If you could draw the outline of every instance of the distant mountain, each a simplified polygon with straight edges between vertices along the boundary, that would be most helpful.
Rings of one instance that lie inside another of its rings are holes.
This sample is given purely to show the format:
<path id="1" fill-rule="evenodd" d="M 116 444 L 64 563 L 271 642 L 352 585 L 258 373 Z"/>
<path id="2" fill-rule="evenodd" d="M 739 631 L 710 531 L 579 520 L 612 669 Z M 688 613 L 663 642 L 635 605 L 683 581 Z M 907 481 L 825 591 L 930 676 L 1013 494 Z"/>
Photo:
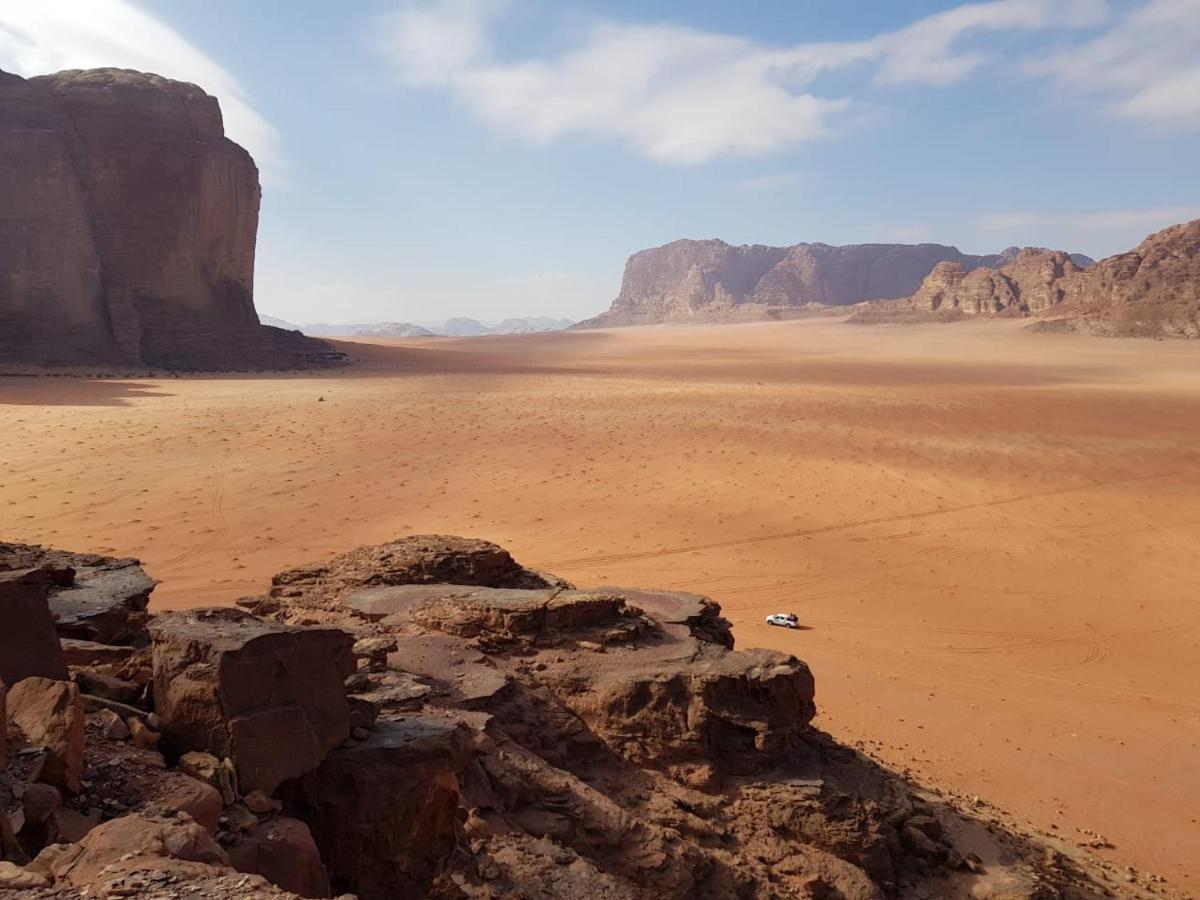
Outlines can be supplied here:
<path id="1" fill-rule="evenodd" d="M 462 317 L 455 317 L 447 320 L 438 333 L 448 336 L 460 337 L 477 336 L 489 334 L 491 330 L 488 326 L 472 318 Z"/>
<path id="2" fill-rule="evenodd" d="M 356 330 L 353 336 L 362 337 L 433 337 L 433 332 L 421 326 L 408 323 L 382 323 L 378 325 Z"/>
<path id="3" fill-rule="evenodd" d="M 572 320 L 564 318 L 536 317 L 522 317 L 518 318 L 507 318 L 498 325 L 490 329 L 489 333 L 498 335 L 505 334 L 522 334 L 558 331 L 567 329 L 573 324 Z"/>
<path id="4" fill-rule="evenodd" d="M 589 328 L 662 322 L 711 321 L 776 318 L 799 315 L 814 307 L 847 306 L 868 300 L 902 298 L 915 294 L 925 277 L 938 263 L 953 262 L 967 271 L 984 266 L 1003 266 L 1006 254 L 971 255 L 941 244 L 871 244 L 840 246 L 804 243 L 788 247 L 732 246 L 720 240 L 684 240 L 636 253 L 628 259 L 620 293 L 608 311 L 575 327 Z M 1004 251 L 1014 257 L 1019 250 Z"/>
<path id="5" fill-rule="evenodd" d="M 300 326 L 270 316 L 260 316 L 262 323 L 290 330 L 298 330 L 313 337 L 415 337 L 438 336 L 467 337 L 490 335 L 506 335 L 557 331 L 570 327 L 573 323 L 571 319 L 533 316 L 506 318 L 498 325 L 492 326 L 469 317 L 453 317 L 440 324 L 431 323 L 419 324 L 400 322 L 356 322 L 335 324 L 313 323 Z"/>

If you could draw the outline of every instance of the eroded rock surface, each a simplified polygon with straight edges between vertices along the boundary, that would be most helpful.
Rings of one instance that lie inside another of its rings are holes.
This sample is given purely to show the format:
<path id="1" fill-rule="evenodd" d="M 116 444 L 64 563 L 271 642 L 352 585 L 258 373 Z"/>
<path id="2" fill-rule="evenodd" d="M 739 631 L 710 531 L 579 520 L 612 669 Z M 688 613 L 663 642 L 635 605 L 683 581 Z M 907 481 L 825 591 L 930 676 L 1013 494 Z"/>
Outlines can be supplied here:
<path id="1" fill-rule="evenodd" d="M 837 247 L 818 243 L 788 247 L 732 246 L 718 240 L 684 240 L 634 254 L 627 263 L 620 293 L 609 311 L 577 326 L 583 328 L 686 321 L 718 321 L 795 316 L 808 307 L 840 307 L 870 300 L 908 297 L 917 291 L 923 280 L 938 264 L 954 264 L 965 273 L 982 266 L 1001 266 L 1013 259 L 1014 247 L 995 255 L 974 256 L 945 245 L 866 244 Z M 1085 257 L 1074 257 L 1082 265 L 1092 262 Z"/>
<path id="2" fill-rule="evenodd" d="M 247 608 L 168 613 L 151 619 L 152 648 L 110 659 L 93 648 L 72 681 L 21 681 L 0 784 L 0 889 L 23 890 L 39 900 L 99 896 L 250 898 L 355 892 L 362 900 L 391 898 L 753 900 L 1009 897 L 1013 898 L 1172 897 L 1172 890 L 1150 877 L 1126 879 L 1066 841 L 1031 836 L 1008 822 L 918 788 L 812 728 L 816 685 L 807 665 L 792 655 L 764 650 L 738 651 L 717 603 L 700 595 L 611 587 L 583 591 L 521 566 L 495 544 L 428 535 L 352 552 L 329 563 L 282 573 L 269 596 L 246 600 Z M 46 756 L 26 718 L 42 692 L 75 698 L 87 711 L 78 793 L 37 783 Z M 126 685 L 150 687 L 125 702 L 104 697 Z M 100 692 L 78 696 L 76 684 Z"/>
<path id="3" fill-rule="evenodd" d="M 346 632 L 335 629 L 305 629 L 267 623 L 237 609 L 214 609 L 164 614 L 152 623 L 155 704 L 165 738 L 176 753 L 201 750 L 232 759 L 242 790 L 273 792 L 280 783 L 315 768 L 330 750 L 346 740 L 350 727 L 344 680 L 354 671 L 353 640 Z"/>
<path id="4" fill-rule="evenodd" d="M 1028 327 L 1041 332 L 1074 332 L 1117 337 L 1200 338 L 1200 220 L 1166 228 L 1148 237 L 1137 249 L 1083 267 L 1075 257 L 1061 252 L 1027 248 L 1009 256 L 1002 267 L 970 270 L 950 261 L 935 266 L 912 298 L 863 304 L 855 312 L 851 321 L 870 323 L 951 320 L 965 316 L 1036 316 L 1039 320 Z"/>
<path id="5" fill-rule="evenodd" d="M 258 171 L 248 152 L 225 137 L 218 101 L 196 86 L 126 69 L 67 71 L 26 80 L 0 71 L 0 193 L 6 207 L 0 221 L 0 361 L 76 366 L 114 365 L 196 369 L 287 367 L 309 364 L 331 348 L 322 342 L 260 324 L 252 302 L 254 260 L 260 198 Z"/>

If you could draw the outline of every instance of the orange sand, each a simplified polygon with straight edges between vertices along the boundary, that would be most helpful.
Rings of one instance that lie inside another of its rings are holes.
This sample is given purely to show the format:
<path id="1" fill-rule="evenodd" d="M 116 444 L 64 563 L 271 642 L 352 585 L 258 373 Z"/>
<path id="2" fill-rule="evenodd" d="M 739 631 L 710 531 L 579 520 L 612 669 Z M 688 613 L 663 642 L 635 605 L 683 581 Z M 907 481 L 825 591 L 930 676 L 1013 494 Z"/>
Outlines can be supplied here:
<path id="1" fill-rule="evenodd" d="M 1046 829 L 1094 828 L 1116 844 L 1111 857 L 1167 876 L 1178 887 L 1200 891 L 1200 345 L 1023 334 L 1014 322 L 866 328 L 811 320 L 780 324 L 634 330 L 352 347 L 365 364 L 353 372 L 322 376 L 140 380 L 0 379 L 0 532 L 4 538 L 140 557 L 158 579 L 157 607 L 225 603 L 263 588 L 272 572 L 355 546 L 419 532 L 448 532 L 496 539 L 523 561 L 577 581 L 681 588 L 711 594 L 723 604 L 741 643 L 790 650 L 810 662 L 817 676 L 820 726 L 942 786 L 975 793 Z M 811 630 L 787 633 L 761 624 L 772 611 L 796 611 Z"/>

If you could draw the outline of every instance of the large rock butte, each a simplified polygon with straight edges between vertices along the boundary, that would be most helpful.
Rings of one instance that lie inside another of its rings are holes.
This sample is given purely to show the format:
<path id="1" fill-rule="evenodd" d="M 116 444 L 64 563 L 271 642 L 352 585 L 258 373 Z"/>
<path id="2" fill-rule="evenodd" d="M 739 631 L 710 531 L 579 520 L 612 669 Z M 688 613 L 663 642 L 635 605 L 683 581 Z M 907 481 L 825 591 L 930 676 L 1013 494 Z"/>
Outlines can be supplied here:
<path id="1" fill-rule="evenodd" d="M 67 71 L 28 80 L 0 71 L 0 343 L 0 362 L 78 366 L 143 366 L 183 369 L 294 367 L 318 362 L 332 349 L 322 342 L 260 324 L 252 302 L 254 261 L 260 199 L 258 171 L 249 153 L 226 137 L 217 100 L 194 85 L 125 69 Z"/>
<path id="2" fill-rule="evenodd" d="M 1003 266 L 1019 252 L 1013 247 L 1000 254 L 980 256 L 965 254 L 953 247 L 936 244 L 872 244 L 840 246 L 806 242 L 789 247 L 732 246 L 720 240 L 683 240 L 633 254 L 627 263 L 620 293 L 608 311 L 575 327 L 582 328 L 673 322 L 705 322 L 790 317 L 810 307 L 840 307 L 870 300 L 908 297 L 916 291 L 925 277 L 939 263 L 953 263 L 968 271 L 984 266 Z M 1090 258 L 1076 255 L 1072 258 L 1080 265 L 1091 264 Z"/>

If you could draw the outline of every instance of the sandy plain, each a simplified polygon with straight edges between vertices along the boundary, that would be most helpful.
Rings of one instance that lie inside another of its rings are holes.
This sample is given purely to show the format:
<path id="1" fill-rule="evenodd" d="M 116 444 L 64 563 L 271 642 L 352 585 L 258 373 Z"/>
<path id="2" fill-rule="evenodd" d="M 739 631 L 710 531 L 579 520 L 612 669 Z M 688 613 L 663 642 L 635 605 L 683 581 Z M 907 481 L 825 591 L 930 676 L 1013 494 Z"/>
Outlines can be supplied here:
<path id="1" fill-rule="evenodd" d="M 1085 840 L 1082 828 L 1103 834 L 1115 848 L 1096 851 L 1200 893 L 1200 345 L 1027 334 L 1014 322 L 861 327 L 826 320 L 717 327 L 661 328 L 351 346 L 357 367 L 335 374 L 277 377 L 0 378 L 0 537 L 140 558 L 160 581 L 157 608 L 221 604 L 261 590 L 279 569 L 412 533 L 454 533 L 495 539 L 524 562 L 589 586 L 607 583 L 685 589 L 719 599 L 742 646 L 770 646 L 808 660 L 818 679 L 819 726 L 926 781 L 984 798 L 1042 829 Z M 774 611 L 795 611 L 807 629 L 789 633 L 762 623 Z"/>

